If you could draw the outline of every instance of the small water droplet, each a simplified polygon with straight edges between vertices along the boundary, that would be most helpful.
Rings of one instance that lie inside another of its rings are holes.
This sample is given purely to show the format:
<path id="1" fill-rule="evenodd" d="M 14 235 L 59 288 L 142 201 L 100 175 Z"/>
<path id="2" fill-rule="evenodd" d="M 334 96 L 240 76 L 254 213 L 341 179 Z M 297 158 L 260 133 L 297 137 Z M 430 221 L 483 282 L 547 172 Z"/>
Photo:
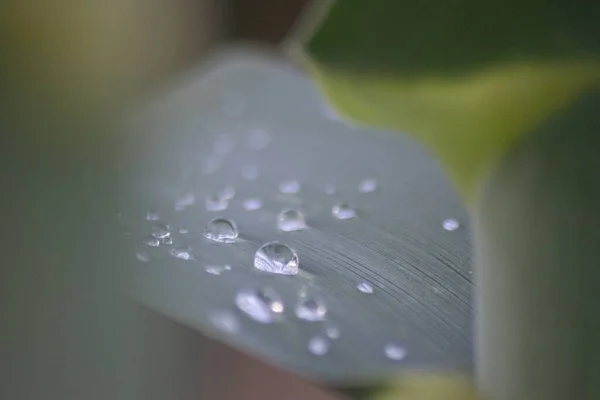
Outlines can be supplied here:
<path id="1" fill-rule="evenodd" d="M 227 209 L 229 204 L 228 200 L 220 195 L 210 195 L 205 197 L 205 210 L 212 212 L 222 211 Z"/>
<path id="2" fill-rule="evenodd" d="M 245 199 L 243 203 L 243 207 L 248 211 L 254 211 L 258 210 L 262 208 L 263 204 L 262 200 L 259 198 L 247 198 L 249 199 Z"/>
<path id="3" fill-rule="evenodd" d="M 274 322 L 284 310 L 284 305 L 279 295 L 274 289 L 266 287 L 267 288 L 253 289 L 245 289 L 238 292 L 235 300 L 237 307 L 257 322 L 266 323 Z"/>
<path id="4" fill-rule="evenodd" d="M 326 194 L 331 195 L 335 194 L 336 192 L 336 187 L 332 184 L 326 184 L 324 190 Z"/>
<path id="5" fill-rule="evenodd" d="M 201 169 L 201 173 L 204 175 L 208 175 L 216 173 L 221 167 L 221 161 L 218 157 L 214 156 L 209 156 L 209 157 L 205 159 L 202 163 Z"/>
<path id="6" fill-rule="evenodd" d="M 299 182 L 295 180 L 290 180 L 282 182 L 279 186 L 279 190 L 281 193 L 288 194 L 294 194 L 299 192 L 301 186 Z"/>
<path id="7" fill-rule="evenodd" d="M 288 209 L 289 210 L 284 210 L 278 214 L 277 219 L 277 226 L 279 230 L 286 232 L 301 230 L 306 228 L 306 224 L 304 216 L 301 212 L 296 210 Z"/>
<path id="8" fill-rule="evenodd" d="M 146 213 L 146 220 L 151 221 L 155 221 L 159 220 L 159 216 L 156 212 L 150 211 Z"/>
<path id="9" fill-rule="evenodd" d="M 151 235 L 146 237 L 142 240 L 143 244 L 144 244 L 150 247 L 158 247 L 160 244 L 160 240 L 157 238 Z"/>
<path id="10" fill-rule="evenodd" d="M 444 230 L 449 231 L 453 231 L 457 230 L 460 226 L 460 224 L 458 220 L 453 218 L 449 218 L 444 220 L 442 226 Z"/>
<path id="11" fill-rule="evenodd" d="M 358 190 L 363 193 L 369 193 L 375 191 L 377 187 L 377 181 L 374 179 L 366 179 L 359 183 Z"/>
<path id="12" fill-rule="evenodd" d="M 234 187 L 232 186 L 226 186 L 220 193 L 220 197 L 225 198 L 223 199 L 229 200 L 233 199 L 235 197 L 236 191 Z"/>
<path id="13" fill-rule="evenodd" d="M 156 237 L 158 239 L 162 239 L 167 237 L 170 236 L 170 227 L 166 224 L 162 223 L 158 223 L 154 224 L 152 228 L 152 236 Z"/>
<path id="14" fill-rule="evenodd" d="M 234 243 L 238 236 L 239 232 L 236 225 L 233 221 L 223 218 L 215 218 L 208 223 L 205 228 L 204 235 L 207 239 L 222 243 Z"/>
<path id="15" fill-rule="evenodd" d="M 213 145 L 213 152 L 215 155 L 222 156 L 229 154 L 233 149 L 235 145 L 233 138 L 228 135 L 219 135 L 216 139 Z"/>
<path id="16" fill-rule="evenodd" d="M 343 220 L 348 219 L 354 218 L 356 214 L 356 211 L 349 205 L 345 203 L 339 203 L 335 205 L 334 205 L 332 209 L 332 212 L 335 218 Z"/>
<path id="17" fill-rule="evenodd" d="M 357 289 L 361 292 L 366 294 L 370 294 L 374 293 L 374 289 L 372 285 L 370 283 L 366 282 L 362 282 L 357 285 Z"/>
<path id="18" fill-rule="evenodd" d="M 341 333 L 339 329 L 339 328 L 331 326 L 326 328 L 326 336 L 330 338 L 331 339 L 337 339 L 340 337 Z"/>
<path id="19" fill-rule="evenodd" d="M 387 358 L 394 360 L 399 361 L 405 358 L 406 354 L 406 351 L 404 347 L 399 345 L 395 343 L 390 343 L 385 346 L 384 351 Z"/>
<path id="20" fill-rule="evenodd" d="M 151 258 L 149 254 L 144 252 L 140 252 L 136 253 L 136 258 L 141 262 L 147 263 L 148 262 L 152 259 Z"/>
<path id="21" fill-rule="evenodd" d="M 296 275 L 299 271 L 299 259 L 297 253 L 288 246 L 277 242 L 271 242 L 262 246 L 255 254 L 254 263 L 254 267 L 262 271 L 276 274 L 289 275 Z"/>
<path id="22" fill-rule="evenodd" d="M 240 323 L 238 319 L 232 312 L 228 311 L 214 311 L 209 316 L 209 320 L 214 327 L 224 332 L 229 334 L 233 334 L 238 332 L 240 327 Z"/>
<path id="23" fill-rule="evenodd" d="M 322 356 L 326 354 L 329 350 L 330 345 L 329 341 L 325 338 L 320 336 L 317 336 L 310 339 L 308 343 L 308 350 L 314 355 L 318 356 Z"/>
<path id="24" fill-rule="evenodd" d="M 228 265 L 210 265 L 205 267 L 206 272 L 212 275 L 216 275 L 218 276 L 222 274 L 223 272 L 231 270 L 231 267 Z"/>
<path id="25" fill-rule="evenodd" d="M 296 310 L 296 316 L 300 319 L 313 322 L 317 321 L 321 321 L 326 318 L 327 310 L 325 303 L 319 300 L 315 299 L 306 299 L 301 301 L 297 305 Z"/>
<path id="26" fill-rule="evenodd" d="M 193 193 L 189 192 L 179 197 L 175 202 L 175 210 L 178 211 L 182 211 L 186 208 L 195 204 L 196 200 L 196 196 Z"/>
<path id="27" fill-rule="evenodd" d="M 170 236 L 168 236 L 161 239 L 161 240 L 163 244 L 169 245 L 173 243 L 173 238 Z"/>
<path id="28" fill-rule="evenodd" d="M 242 177 L 247 180 L 254 180 L 258 178 L 259 174 L 258 167 L 254 165 L 247 165 L 242 168 Z"/>
<path id="29" fill-rule="evenodd" d="M 183 260 L 189 260 L 193 259 L 191 252 L 191 249 L 187 246 L 183 245 L 179 245 L 172 248 L 169 252 L 173 257 Z"/>
<path id="30" fill-rule="evenodd" d="M 256 150 L 261 150 L 267 147 L 267 146 L 271 140 L 271 137 L 268 131 L 264 129 L 253 129 L 248 133 L 247 140 L 247 145 L 249 149 Z"/>
<path id="31" fill-rule="evenodd" d="M 189 233 L 189 229 L 186 226 L 182 226 L 181 228 L 180 226 L 179 233 L 184 234 L 185 234 Z"/>

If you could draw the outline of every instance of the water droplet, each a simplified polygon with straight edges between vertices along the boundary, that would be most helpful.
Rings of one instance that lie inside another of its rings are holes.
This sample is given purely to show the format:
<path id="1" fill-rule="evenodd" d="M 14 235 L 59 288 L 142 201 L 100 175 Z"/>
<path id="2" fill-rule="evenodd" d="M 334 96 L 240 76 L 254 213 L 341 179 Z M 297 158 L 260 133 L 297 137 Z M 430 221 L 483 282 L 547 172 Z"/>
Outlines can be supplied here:
<path id="1" fill-rule="evenodd" d="M 238 319 L 232 312 L 228 311 L 214 311 L 209 316 L 209 320 L 214 327 L 220 330 L 229 334 L 233 334 L 238 332 L 240 327 L 240 323 Z"/>
<path id="2" fill-rule="evenodd" d="M 227 209 L 229 203 L 227 199 L 219 195 L 210 195 L 205 197 L 205 210 L 213 212 L 222 211 Z"/>
<path id="3" fill-rule="evenodd" d="M 156 221 L 159 219 L 159 215 L 155 212 L 149 211 L 146 215 L 146 220 L 151 221 Z"/>
<path id="4" fill-rule="evenodd" d="M 175 210 L 178 211 L 182 211 L 186 208 L 190 206 L 195 204 L 196 200 L 196 196 L 193 193 L 189 192 L 179 197 L 175 202 Z"/>
<path id="5" fill-rule="evenodd" d="M 279 230 L 286 232 L 301 230 L 306 228 L 306 224 L 304 216 L 302 213 L 296 210 L 289 209 L 283 211 L 278 214 L 277 219 L 277 226 Z"/>
<path id="6" fill-rule="evenodd" d="M 444 220 L 442 226 L 444 230 L 449 231 L 453 231 L 457 230 L 460 226 L 460 224 L 457 219 L 451 218 Z"/>
<path id="7" fill-rule="evenodd" d="M 374 289 L 372 285 L 370 283 L 366 282 L 362 282 L 357 285 L 357 289 L 361 292 L 366 294 L 370 294 L 374 293 Z"/>
<path id="8" fill-rule="evenodd" d="M 265 148 L 269 143 L 271 141 L 271 137 L 268 131 L 264 129 L 253 129 L 248 133 L 247 140 L 247 145 L 249 149 L 256 150 L 261 150 Z"/>
<path id="9" fill-rule="evenodd" d="M 233 199 L 236 193 L 236 191 L 234 187 L 233 186 L 229 186 L 225 188 L 220 192 L 220 197 L 225 198 L 223 199 L 229 200 Z"/>
<path id="10" fill-rule="evenodd" d="M 149 254 L 144 252 L 140 252 L 136 253 L 136 258 L 141 262 L 147 263 L 148 262 L 152 259 L 151 258 Z"/>
<path id="11" fill-rule="evenodd" d="M 205 228 L 204 235 L 207 239 L 222 243 L 234 243 L 239 234 L 236 224 L 232 221 L 227 219 L 221 218 L 215 218 L 208 223 Z"/>
<path id="12" fill-rule="evenodd" d="M 319 300 L 315 299 L 306 299 L 301 301 L 297 305 L 296 310 L 296 316 L 301 319 L 312 322 L 317 321 L 321 321 L 326 318 L 327 310 L 325 303 Z"/>
<path id="13" fill-rule="evenodd" d="M 321 356 L 326 354 L 329 350 L 330 344 L 328 340 L 323 337 L 317 336 L 310 339 L 308 343 L 308 348 L 310 352 L 314 355 Z"/>
<path id="14" fill-rule="evenodd" d="M 326 328 L 326 336 L 330 338 L 331 339 L 337 339 L 340 337 L 341 333 L 339 329 L 339 328 L 331 326 Z"/>
<path id="15" fill-rule="evenodd" d="M 206 272 L 212 275 L 216 275 L 218 276 L 222 274 L 223 272 L 231 270 L 231 267 L 228 265 L 211 265 L 205 267 Z"/>
<path id="16" fill-rule="evenodd" d="M 366 179 L 361 182 L 358 187 L 358 190 L 363 193 L 369 193 L 374 191 L 377 187 L 377 181 L 374 179 Z"/>
<path id="17" fill-rule="evenodd" d="M 213 146 L 213 152 L 215 155 L 222 156 L 229 154 L 233 150 L 235 143 L 233 139 L 228 135 L 219 135 L 216 139 Z"/>
<path id="18" fill-rule="evenodd" d="M 170 254 L 176 258 L 183 260 L 189 260 L 193 259 L 193 257 L 191 253 L 191 249 L 187 246 L 183 245 L 179 245 L 172 248 L 169 252 Z"/>
<path id="19" fill-rule="evenodd" d="M 406 351 L 405 348 L 395 343 L 390 343 L 385 346 L 384 351 L 386 356 L 390 359 L 398 361 L 404 359 L 406 355 Z"/>
<path id="20" fill-rule="evenodd" d="M 163 244 L 169 245 L 173 243 L 173 238 L 170 236 L 168 236 L 161 239 L 161 240 Z"/>
<path id="21" fill-rule="evenodd" d="M 185 234 L 189 233 L 189 229 L 186 226 L 182 226 L 181 228 L 180 226 L 179 233 L 184 234 Z"/>
<path id="22" fill-rule="evenodd" d="M 267 287 L 268 288 L 252 289 L 244 289 L 237 293 L 235 301 L 238 308 L 257 322 L 266 323 L 274 322 L 284 310 L 284 305 L 280 297 L 276 291 Z"/>
<path id="23" fill-rule="evenodd" d="M 354 218 L 356 214 L 356 211 L 349 205 L 345 203 L 340 203 L 333 206 L 332 211 L 333 215 L 338 219 L 344 220 Z"/>
<path id="24" fill-rule="evenodd" d="M 324 189 L 326 194 L 331 195 L 335 194 L 336 190 L 336 187 L 332 184 L 326 184 Z"/>
<path id="25" fill-rule="evenodd" d="M 167 237 L 170 236 L 170 227 L 166 224 L 162 223 L 158 223 L 154 224 L 152 228 L 152 236 L 156 237 L 158 239 L 162 239 Z"/>
<path id="26" fill-rule="evenodd" d="M 258 178 L 259 173 L 258 169 L 259 168 L 254 165 L 248 165 L 243 167 L 242 172 L 242 177 L 247 180 L 254 180 Z"/>
<path id="27" fill-rule="evenodd" d="M 299 192 L 301 186 L 299 182 L 295 180 L 289 180 L 282 182 L 279 186 L 279 190 L 281 193 L 288 194 L 294 194 L 298 192 Z"/>
<path id="28" fill-rule="evenodd" d="M 142 240 L 143 244 L 144 244 L 150 247 L 157 247 L 161 244 L 160 243 L 159 239 L 151 235 L 146 237 Z"/>
<path id="29" fill-rule="evenodd" d="M 277 242 L 271 242 L 262 246 L 255 254 L 254 263 L 254 267 L 262 271 L 276 274 L 289 275 L 296 275 L 299 271 L 299 259 L 297 253 L 288 246 Z"/>
<path id="30" fill-rule="evenodd" d="M 248 211 L 254 211 L 258 210 L 262 208 L 263 204 L 262 200 L 259 198 L 247 198 L 249 199 L 245 199 L 243 203 L 243 207 Z"/>
<path id="31" fill-rule="evenodd" d="M 209 156 L 209 157 L 205 159 L 202 163 L 201 169 L 201 173 L 204 175 L 208 175 L 216 173 L 221 167 L 221 161 L 218 157 L 214 156 Z"/>

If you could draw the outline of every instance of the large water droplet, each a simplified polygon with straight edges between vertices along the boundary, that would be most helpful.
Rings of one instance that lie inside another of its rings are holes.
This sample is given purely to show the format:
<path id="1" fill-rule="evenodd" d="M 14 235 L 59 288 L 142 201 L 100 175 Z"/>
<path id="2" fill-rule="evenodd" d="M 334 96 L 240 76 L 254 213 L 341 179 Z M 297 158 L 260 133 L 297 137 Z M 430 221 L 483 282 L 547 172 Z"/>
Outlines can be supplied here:
<path id="1" fill-rule="evenodd" d="M 406 351 L 404 347 L 398 344 L 394 343 L 389 343 L 385 346 L 384 351 L 385 355 L 390 359 L 398 361 L 404 359 L 406 356 Z"/>
<path id="2" fill-rule="evenodd" d="M 170 236 L 170 227 L 166 224 L 162 223 L 158 223 L 154 224 L 152 228 L 152 236 L 156 237 L 158 239 L 162 239 L 167 237 Z"/>
<path id="3" fill-rule="evenodd" d="M 377 181 L 374 179 L 368 179 L 361 181 L 358 187 L 359 191 L 363 193 L 369 193 L 374 191 L 377 187 Z"/>
<path id="4" fill-rule="evenodd" d="M 225 198 L 223 199 L 229 200 L 233 199 L 235 197 L 236 191 L 234 187 L 232 186 L 226 186 L 220 193 L 220 197 Z"/>
<path id="5" fill-rule="evenodd" d="M 306 228 L 306 224 L 304 216 L 301 212 L 296 210 L 289 209 L 283 211 L 278 214 L 277 219 L 277 225 L 278 229 L 287 232 L 295 231 L 300 230 Z"/>
<path id="6" fill-rule="evenodd" d="M 188 260 L 193 259 L 191 252 L 191 250 L 188 246 L 182 245 L 181 245 L 173 247 L 169 252 L 170 254 L 176 258 L 183 260 Z"/>
<path id="7" fill-rule="evenodd" d="M 321 356 L 326 354 L 329 350 L 330 345 L 329 341 L 325 338 L 320 336 L 317 336 L 310 339 L 308 343 L 308 348 L 310 352 L 314 355 Z"/>
<path id="8" fill-rule="evenodd" d="M 443 221 L 442 226 L 444 230 L 449 231 L 453 231 L 457 230 L 460 226 L 460 224 L 458 220 L 453 218 L 448 218 Z"/>
<path id="9" fill-rule="evenodd" d="M 268 131 L 264 129 L 254 129 L 248 133 L 247 140 L 247 145 L 249 149 L 256 150 L 261 150 L 265 148 L 269 143 L 271 141 L 271 137 Z"/>
<path id="10" fill-rule="evenodd" d="M 238 319 L 232 312 L 228 311 L 214 311 L 209 316 L 209 320 L 214 327 L 224 332 L 229 334 L 233 334 L 238 332 L 240 327 L 240 323 Z"/>
<path id="11" fill-rule="evenodd" d="M 249 199 L 245 199 L 243 203 L 243 207 L 248 211 L 254 211 L 258 210 L 262 208 L 263 204 L 262 200 L 259 198 L 247 198 Z"/>
<path id="12" fill-rule="evenodd" d="M 296 307 L 296 316 L 301 319 L 312 322 L 317 321 L 321 321 L 326 318 L 327 310 L 325 303 L 319 300 L 315 299 L 306 299 L 299 302 Z"/>
<path id="13" fill-rule="evenodd" d="M 357 285 L 357 289 L 361 292 L 366 294 L 370 294 L 374 293 L 374 289 L 372 285 L 370 283 L 366 282 L 362 282 Z"/>
<path id="14" fill-rule="evenodd" d="M 340 337 L 341 333 L 339 329 L 339 328 L 332 326 L 328 327 L 327 327 L 325 332 L 327 337 L 328 337 L 331 339 L 337 339 Z"/>
<path id="15" fill-rule="evenodd" d="M 229 204 L 228 199 L 220 195 L 210 195 L 205 197 L 205 210 L 213 212 L 222 211 L 227 209 Z"/>
<path id="16" fill-rule="evenodd" d="M 334 205 L 332 209 L 332 212 L 334 216 L 335 217 L 342 220 L 354 218 L 356 214 L 356 211 L 349 205 L 345 203 L 339 203 L 335 205 Z"/>
<path id="17" fill-rule="evenodd" d="M 288 246 L 277 242 L 271 242 L 262 246 L 255 254 L 254 263 L 254 267 L 262 271 L 276 274 L 291 275 L 296 275 L 299 271 L 299 259 L 297 253 Z"/>
<path id="18" fill-rule="evenodd" d="M 218 276 L 222 274 L 223 272 L 231 270 L 231 267 L 228 265 L 210 265 L 205 267 L 206 272 L 212 275 L 216 275 Z"/>
<path id="19" fill-rule="evenodd" d="M 258 169 L 259 168 L 254 165 L 248 165 L 243 167 L 242 172 L 242 177 L 247 180 L 254 180 L 258 178 L 259 173 Z"/>
<path id="20" fill-rule="evenodd" d="M 147 253 L 143 252 L 140 252 L 136 253 L 136 258 L 141 262 L 147 263 L 148 262 L 151 260 L 151 256 Z"/>
<path id="21" fill-rule="evenodd" d="M 284 310 L 284 305 L 281 298 L 275 290 L 268 288 L 252 289 L 245 289 L 238 292 L 235 300 L 237 307 L 257 322 L 266 323 L 274 322 Z"/>
<path id="22" fill-rule="evenodd" d="M 223 218 L 215 218 L 208 223 L 205 228 L 204 235 L 207 239 L 222 243 L 234 243 L 237 238 L 239 234 L 237 227 L 233 221 Z"/>
<path id="23" fill-rule="evenodd" d="M 175 202 L 175 210 L 178 211 L 182 211 L 186 208 L 190 206 L 195 204 L 196 200 L 196 196 L 193 193 L 189 192 L 179 197 Z"/>
<path id="24" fill-rule="evenodd" d="M 160 240 L 157 238 L 151 235 L 146 237 L 142 240 L 143 244 L 144 244 L 150 247 L 158 247 L 160 244 Z"/>
<path id="25" fill-rule="evenodd" d="M 294 180 L 283 181 L 279 186 L 279 189 L 281 193 L 288 194 L 294 194 L 298 192 L 299 192 L 301 186 L 299 181 Z"/>

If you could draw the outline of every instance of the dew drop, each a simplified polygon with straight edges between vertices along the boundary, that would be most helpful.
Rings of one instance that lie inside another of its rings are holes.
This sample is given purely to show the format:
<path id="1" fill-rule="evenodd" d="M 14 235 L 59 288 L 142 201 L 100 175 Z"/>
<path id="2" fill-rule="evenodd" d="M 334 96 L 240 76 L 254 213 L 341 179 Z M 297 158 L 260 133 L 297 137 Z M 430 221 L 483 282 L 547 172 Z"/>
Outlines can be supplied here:
<path id="1" fill-rule="evenodd" d="M 279 230 L 286 232 L 301 230 L 306 228 L 306 224 L 304 216 L 301 212 L 296 210 L 289 209 L 283 211 L 278 214 L 277 219 L 277 226 Z"/>
<path id="2" fill-rule="evenodd" d="M 219 195 L 210 195 L 205 197 L 205 210 L 212 212 L 222 211 L 227 209 L 229 204 L 228 199 Z"/>
<path id="3" fill-rule="evenodd" d="M 238 292 L 235 301 L 237 307 L 255 321 L 263 323 L 271 323 L 275 321 L 284 310 L 284 305 L 282 299 L 274 289 L 266 287 L 267 288 L 253 289 L 245 289 Z"/>
<path id="4" fill-rule="evenodd" d="M 226 200 L 230 200 L 234 198 L 236 193 L 236 191 L 234 187 L 232 186 L 226 186 L 220 193 L 220 197 L 226 199 Z"/>
<path id="5" fill-rule="evenodd" d="M 262 208 L 263 204 L 262 200 L 259 198 L 248 198 L 243 201 L 243 206 L 245 210 L 250 211 L 254 211 L 258 210 Z"/>
<path id="6" fill-rule="evenodd" d="M 334 205 L 332 209 L 332 212 L 335 218 L 343 220 L 348 219 L 354 218 L 356 214 L 356 211 L 349 205 L 345 203 L 339 203 L 335 205 Z"/>
<path id="7" fill-rule="evenodd" d="M 196 200 L 196 197 L 193 193 L 189 192 L 179 197 L 175 202 L 175 206 L 174 206 L 176 211 L 182 211 L 186 208 L 195 204 Z"/>
<path id="8" fill-rule="evenodd" d="M 331 195 L 335 194 L 336 192 L 336 187 L 332 184 L 326 184 L 324 190 L 326 194 Z"/>
<path id="9" fill-rule="evenodd" d="M 169 254 L 176 258 L 187 261 L 192 259 L 191 249 L 187 246 L 183 245 L 179 245 L 172 248 L 169 252 Z"/>
<path id="10" fill-rule="evenodd" d="M 248 165 L 243 167 L 242 172 L 242 177 L 247 180 L 255 180 L 258 178 L 259 174 L 258 168 L 254 165 Z"/>
<path id="11" fill-rule="evenodd" d="M 146 215 L 146 220 L 151 221 L 155 221 L 159 220 L 159 216 L 156 212 L 148 211 Z"/>
<path id="12" fill-rule="evenodd" d="M 147 263 L 148 262 L 152 259 L 151 258 L 149 254 L 144 252 L 140 252 L 136 253 L 136 258 L 141 262 Z"/>
<path id="13" fill-rule="evenodd" d="M 205 159 L 202 163 L 201 169 L 201 173 L 204 175 L 210 175 L 216 173 L 221 167 L 221 161 L 218 157 L 214 156 L 209 156 L 209 157 Z"/>
<path id="14" fill-rule="evenodd" d="M 310 339 L 308 343 L 308 350 L 314 355 L 318 356 L 322 356 L 326 354 L 329 350 L 330 345 L 329 341 L 325 338 L 320 336 L 317 336 Z"/>
<path id="15" fill-rule="evenodd" d="M 152 228 L 152 236 L 156 237 L 158 239 L 162 239 L 167 237 L 170 236 L 170 227 L 166 224 L 158 222 L 158 223 L 154 224 Z"/>
<path id="16" fill-rule="evenodd" d="M 261 150 L 267 147 L 267 146 L 271 140 L 271 137 L 268 131 L 264 129 L 253 129 L 248 133 L 247 140 L 247 145 L 249 149 L 256 150 Z"/>
<path id="17" fill-rule="evenodd" d="M 231 267 L 228 265 L 210 265 L 205 267 L 205 269 L 207 273 L 218 276 L 222 274 L 223 272 L 231 270 Z"/>
<path id="18" fill-rule="evenodd" d="M 325 332 L 327 337 L 328 337 L 331 339 L 337 339 L 340 337 L 341 333 L 339 329 L 339 328 L 331 326 L 329 327 L 327 327 Z"/>
<path id="19" fill-rule="evenodd" d="M 327 310 L 325 303 L 319 300 L 315 299 L 306 299 L 299 302 L 296 307 L 296 316 L 300 319 L 313 322 L 317 321 L 321 321 L 326 318 Z"/>
<path id="20" fill-rule="evenodd" d="M 161 239 L 161 240 L 163 244 L 169 245 L 173 243 L 173 238 L 170 236 L 168 236 Z"/>
<path id="21" fill-rule="evenodd" d="M 236 225 L 233 221 L 223 218 L 215 218 L 208 223 L 205 228 L 204 235 L 207 239 L 222 243 L 234 243 L 238 236 L 239 232 Z"/>
<path id="22" fill-rule="evenodd" d="M 142 240 L 143 244 L 144 244 L 150 247 L 158 247 L 160 244 L 160 240 L 157 238 L 151 235 L 146 237 Z"/>
<path id="23" fill-rule="evenodd" d="M 279 186 L 279 191 L 284 194 L 294 194 L 299 192 L 301 186 L 299 182 L 295 180 L 289 180 L 282 182 Z"/>
<path id="24" fill-rule="evenodd" d="M 444 230 L 449 231 L 453 231 L 457 230 L 460 226 L 460 224 L 457 219 L 452 218 L 448 218 L 443 221 L 442 226 Z"/>
<path id="25" fill-rule="evenodd" d="M 405 348 L 395 343 L 388 343 L 384 349 L 385 356 L 392 360 L 399 361 L 405 358 L 406 354 L 406 352 Z"/>
<path id="26" fill-rule="evenodd" d="M 363 193 L 369 193 L 375 191 L 377 187 L 377 181 L 374 179 L 366 179 L 359 183 L 358 190 Z"/>
<path id="27" fill-rule="evenodd" d="M 229 334 L 233 334 L 238 332 L 240 327 L 240 323 L 238 319 L 232 312 L 228 311 L 214 311 L 209 316 L 209 320 L 212 325 L 219 330 Z"/>
<path id="28" fill-rule="evenodd" d="M 357 285 L 357 289 L 361 292 L 366 294 L 370 294 L 374 293 L 374 289 L 372 285 L 370 283 L 366 282 L 362 282 Z"/>
<path id="29" fill-rule="evenodd" d="M 297 253 L 288 246 L 277 242 L 271 242 L 264 245 L 255 253 L 254 262 L 254 267 L 259 270 L 270 273 L 286 275 L 296 275 L 299 271 L 299 259 Z"/>

